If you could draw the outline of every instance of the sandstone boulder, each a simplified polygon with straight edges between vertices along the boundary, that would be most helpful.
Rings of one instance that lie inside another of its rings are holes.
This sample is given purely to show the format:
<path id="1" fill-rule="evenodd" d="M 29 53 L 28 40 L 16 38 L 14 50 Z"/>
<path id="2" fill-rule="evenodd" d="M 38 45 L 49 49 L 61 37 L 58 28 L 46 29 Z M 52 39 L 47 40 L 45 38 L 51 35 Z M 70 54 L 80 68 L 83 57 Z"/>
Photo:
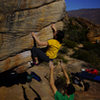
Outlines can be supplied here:
<path id="1" fill-rule="evenodd" d="M 33 31 L 39 31 L 39 30 L 53 22 L 56 22 L 62 19 L 64 15 L 65 11 L 65 7 L 64 0 L 60 0 L 60 1 L 53 2 L 49 4 L 45 5 L 35 8 L 32 9 L 29 5 L 29 9 L 18 10 L 18 11 L 11 9 L 14 11 L 13 14 L 9 14 L 6 16 L 5 14 L 1 13 L 1 19 L 0 17 L 1 21 L 0 19 L 1 23 L 0 32 L 15 32 L 19 33 L 17 32 Z M 32 3 L 32 0 L 31 1 Z M 12 7 L 13 9 L 13 6 Z"/>
<path id="2" fill-rule="evenodd" d="M 13 68 L 20 66 L 24 66 L 24 64 L 26 68 L 27 62 L 28 62 L 32 60 L 31 55 L 31 51 L 30 51 L 34 44 L 34 42 L 31 33 L 32 31 L 36 32 L 36 33 L 38 37 L 41 41 L 46 41 L 54 36 L 52 34 L 52 28 L 51 30 L 50 24 L 55 23 L 57 29 L 63 29 L 63 22 L 60 20 L 64 17 L 65 13 L 65 4 L 64 0 L 13 0 L 7 1 L 1 0 L 0 3 L 0 73 Z M 27 53 L 28 52 L 30 52 L 30 54 L 23 58 L 22 54 L 23 55 Z"/>

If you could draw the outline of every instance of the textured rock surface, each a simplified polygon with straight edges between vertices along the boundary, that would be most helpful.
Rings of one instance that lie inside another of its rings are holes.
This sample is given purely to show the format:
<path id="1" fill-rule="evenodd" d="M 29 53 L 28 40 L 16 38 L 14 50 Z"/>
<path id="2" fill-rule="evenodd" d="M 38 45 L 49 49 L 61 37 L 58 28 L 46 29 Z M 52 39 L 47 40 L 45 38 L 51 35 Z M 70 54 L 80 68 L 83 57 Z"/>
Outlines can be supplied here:
<path id="1" fill-rule="evenodd" d="M 44 5 L 48 3 L 54 2 L 55 0 L 14 0 L 10 0 L 10 3 L 9 0 L 6 1 L 2 0 L 0 2 L 0 11 L 4 12 L 5 9 L 6 13 L 12 13 L 12 12 L 24 9 L 26 9 L 38 7 Z M 56 0 L 56 1 L 60 1 L 58 0 Z"/>
<path id="2" fill-rule="evenodd" d="M 32 48 L 33 44 L 33 39 L 31 35 L 31 34 L 21 37 L 17 36 L 14 38 L 12 38 L 13 36 L 6 34 L 1 34 L 4 35 L 5 38 L 3 39 L 4 41 L 2 47 L 1 45 L 0 54 L 0 72 L 2 72 L 17 66 L 21 66 L 20 65 L 28 62 L 32 60 L 31 56 L 31 52 L 30 49 Z M 46 27 L 39 31 L 39 33 L 37 33 L 37 35 L 41 41 L 45 41 L 53 37 L 52 32 L 52 30 L 50 26 Z M 61 29 L 62 31 L 63 27 L 63 23 L 61 22 L 57 22 L 55 25 L 57 29 Z M 24 66 L 26 69 L 26 65 L 28 64 L 24 65 L 23 65 L 20 67 L 24 69 Z M 27 50 L 29 51 L 26 51 Z M 23 53 L 20 53 L 21 52 Z"/>
<path id="3" fill-rule="evenodd" d="M 31 58 L 31 54 L 30 54 L 25 58 L 22 57 L 22 54 L 24 54 L 30 50 L 34 44 L 34 42 L 30 32 L 32 31 L 36 32 L 40 40 L 45 41 L 53 37 L 52 34 L 52 30 L 50 26 L 51 23 L 56 23 L 56 28 L 62 30 L 63 28 L 63 24 L 60 20 L 64 17 L 65 11 L 65 4 L 64 0 L 13 0 L 7 1 L 1 0 L 0 3 L 0 72 L 2 72 L 15 67 L 20 66 L 24 64 L 26 68 L 27 63 L 26 65 L 27 62 L 32 60 Z"/>
<path id="4" fill-rule="evenodd" d="M 32 9 L 30 5 L 30 4 L 28 5 L 28 3 L 25 5 L 27 5 L 29 6 L 29 9 L 23 9 L 22 11 L 20 7 L 20 10 L 17 11 L 13 10 L 13 6 L 12 5 L 12 10 L 16 12 L 12 12 L 14 13 L 12 14 L 7 15 L 7 18 L 4 18 L 4 21 L 2 18 L 5 16 L 3 15 L 1 16 L 1 24 L 4 24 L 5 22 L 5 25 L 1 25 L 1 27 L 0 31 L 3 32 L 16 32 L 20 31 L 18 32 L 33 31 L 38 31 L 43 28 L 43 27 L 48 25 L 52 22 L 56 22 L 61 19 L 62 19 L 62 18 L 64 14 L 65 8 L 64 4 L 64 0 L 58 0 L 60 1 L 53 2 L 46 5 L 45 5 L 35 8 Z M 33 1 L 31 0 L 32 1 L 30 3 L 33 4 L 34 4 L 34 0 Z M 40 3 L 39 1 L 41 0 L 37 1 Z M 26 0 L 29 1 L 30 1 L 30 0 Z M 41 3 L 43 3 L 42 1 Z M 36 3 L 36 0 L 35 1 Z M 24 1 L 23 2 L 24 4 Z M 34 8 L 34 5 L 33 6 Z"/>
<path id="5" fill-rule="evenodd" d="M 16 53 L 23 51 L 21 50 L 31 49 L 33 45 L 33 39 L 31 35 L 31 34 L 21 37 L 19 37 L 12 35 L 7 34 L 3 34 L 3 43 L 0 49 L 0 60 L 7 58 L 7 57 L 15 54 L 16 56 Z"/>
<path id="6" fill-rule="evenodd" d="M 27 63 L 27 62 L 32 60 L 31 56 L 31 52 L 29 51 L 25 51 L 25 52 L 17 54 L 16 56 L 10 57 L 0 62 L 0 72 L 2 72 L 9 69 L 13 68 L 14 66 L 18 66 L 22 64 Z"/>

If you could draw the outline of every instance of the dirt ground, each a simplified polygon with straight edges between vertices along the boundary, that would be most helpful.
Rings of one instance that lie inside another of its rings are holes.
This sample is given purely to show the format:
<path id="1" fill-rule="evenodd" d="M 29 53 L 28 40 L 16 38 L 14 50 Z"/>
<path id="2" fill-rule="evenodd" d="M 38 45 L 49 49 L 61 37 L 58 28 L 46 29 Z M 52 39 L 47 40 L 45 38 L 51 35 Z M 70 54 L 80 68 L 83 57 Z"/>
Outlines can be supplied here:
<path id="1" fill-rule="evenodd" d="M 18 78 L 15 77 L 17 76 L 6 74 L 0 78 L 0 100 L 54 100 L 54 96 L 50 87 L 49 82 L 47 78 L 48 76 L 49 78 L 49 69 L 48 65 L 42 64 L 44 65 L 35 66 L 31 68 L 24 73 L 18 76 Z M 75 100 L 100 100 L 100 83 L 92 82 L 90 80 L 90 87 L 89 91 L 86 92 L 78 91 L 75 93 Z M 43 80 L 40 82 L 34 79 L 33 78 L 31 82 L 28 82 L 26 79 L 26 77 L 27 73 L 31 73 L 29 72 L 34 72 Z M 77 70 L 77 65 L 79 63 L 83 63 L 79 61 L 80 62 L 76 63 L 75 60 L 72 65 L 69 62 L 67 65 L 69 70 L 76 70 L 76 71 L 79 70 L 79 66 Z M 72 66 L 68 66 L 70 65 L 71 65 Z M 80 65 L 81 67 L 81 64 Z M 36 99 L 37 98 L 39 99 Z"/>

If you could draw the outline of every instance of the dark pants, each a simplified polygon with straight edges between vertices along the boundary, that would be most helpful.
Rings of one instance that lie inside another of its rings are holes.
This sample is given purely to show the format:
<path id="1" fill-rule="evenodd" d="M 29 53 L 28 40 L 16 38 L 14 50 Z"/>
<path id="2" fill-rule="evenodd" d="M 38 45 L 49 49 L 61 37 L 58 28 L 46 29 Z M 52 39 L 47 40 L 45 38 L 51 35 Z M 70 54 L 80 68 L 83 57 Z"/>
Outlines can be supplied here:
<path id="1" fill-rule="evenodd" d="M 45 51 L 44 53 L 41 49 L 34 47 L 32 49 L 32 57 L 34 60 L 34 57 L 38 57 L 39 61 L 41 61 L 39 60 L 48 62 L 51 60 L 45 53 Z"/>

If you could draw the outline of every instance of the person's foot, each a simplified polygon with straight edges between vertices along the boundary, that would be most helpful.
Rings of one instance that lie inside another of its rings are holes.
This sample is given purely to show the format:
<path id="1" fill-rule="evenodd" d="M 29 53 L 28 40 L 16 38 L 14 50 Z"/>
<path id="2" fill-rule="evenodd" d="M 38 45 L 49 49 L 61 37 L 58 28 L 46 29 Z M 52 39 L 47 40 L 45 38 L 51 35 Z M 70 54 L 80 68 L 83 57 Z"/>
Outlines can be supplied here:
<path id="1" fill-rule="evenodd" d="M 39 61 L 37 59 L 35 63 L 36 63 L 37 66 L 39 63 Z"/>
<path id="2" fill-rule="evenodd" d="M 34 65 L 38 65 L 38 63 L 34 62 L 33 63 Z"/>
<path id="3" fill-rule="evenodd" d="M 33 61 L 34 66 L 35 65 L 39 65 L 39 62 L 37 61 Z"/>
<path id="4" fill-rule="evenodd" d="M 32 62 L 36 65 L 40 64 L 39 63 L 37 56 L 36 58 L 35 56 L 35 61 Z"/>

